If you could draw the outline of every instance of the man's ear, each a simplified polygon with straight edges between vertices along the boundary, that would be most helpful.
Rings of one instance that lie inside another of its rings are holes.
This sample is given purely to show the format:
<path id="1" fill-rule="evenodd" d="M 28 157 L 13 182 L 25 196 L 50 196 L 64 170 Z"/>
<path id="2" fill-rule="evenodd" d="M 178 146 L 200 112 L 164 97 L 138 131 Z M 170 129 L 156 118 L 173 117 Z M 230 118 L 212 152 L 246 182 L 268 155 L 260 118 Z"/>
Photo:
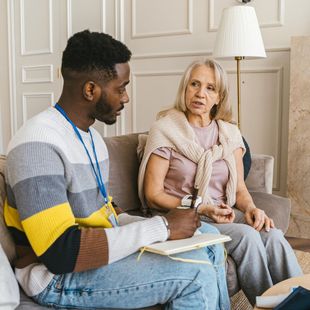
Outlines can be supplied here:
<path id="1" fill-rule="evenodd" d="M 95 82 L 91 81 L 87 81 L 83 86 L 83 94 L 84 98 L 88 101 L 92 101 L 94 100 L 95 92 L 96 85 Z"/>

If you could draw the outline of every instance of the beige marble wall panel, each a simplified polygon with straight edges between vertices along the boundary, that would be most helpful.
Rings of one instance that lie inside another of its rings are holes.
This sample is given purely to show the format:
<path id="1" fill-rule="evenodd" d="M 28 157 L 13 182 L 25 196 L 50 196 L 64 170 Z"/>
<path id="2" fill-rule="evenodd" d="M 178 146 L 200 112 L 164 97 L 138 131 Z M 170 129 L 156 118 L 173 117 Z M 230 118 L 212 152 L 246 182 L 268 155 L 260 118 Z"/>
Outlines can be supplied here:
<path id="1" fill-rule="evenodd" d="M 288 166 L 288 195 L 292 201 L 292 212 L 290 225 L 288 235 L 301 237 L 310 238 L 310 36 L 304 36 L 302 37 L 293 37 L 291 43 L 291 64 L 290 87 L 289 129 Z"/>

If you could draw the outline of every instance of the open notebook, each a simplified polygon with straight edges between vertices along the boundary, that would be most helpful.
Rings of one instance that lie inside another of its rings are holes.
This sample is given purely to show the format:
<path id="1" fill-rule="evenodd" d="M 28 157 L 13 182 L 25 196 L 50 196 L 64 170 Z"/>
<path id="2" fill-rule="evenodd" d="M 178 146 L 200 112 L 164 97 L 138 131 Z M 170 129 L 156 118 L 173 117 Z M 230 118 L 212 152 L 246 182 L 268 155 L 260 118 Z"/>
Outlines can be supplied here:
<path id="1" fill-rule="evenodd" d="M 150 245 L 143 248 L 143 250 L 162 255 L 169 255 L 183 252 L 198 249 L 206 246 L 224 242 L 232 240 L 229 236 L 225 235 L 217 234 L 205 233 L 197 234 L 190 238 L 175 240 L 170 240 L 163 242 L 155 243 Z"/>

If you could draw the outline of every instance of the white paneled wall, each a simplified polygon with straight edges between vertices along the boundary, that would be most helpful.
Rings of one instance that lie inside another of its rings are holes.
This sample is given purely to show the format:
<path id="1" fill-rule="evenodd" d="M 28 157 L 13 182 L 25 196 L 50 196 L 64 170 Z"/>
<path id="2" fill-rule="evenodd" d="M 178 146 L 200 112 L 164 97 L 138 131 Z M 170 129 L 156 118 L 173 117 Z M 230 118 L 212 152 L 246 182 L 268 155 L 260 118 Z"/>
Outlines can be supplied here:
<path id="1" fill-rule="evenodd" d="M 259 22 L 261 28 L 267 28 L 274 27 L 283 26 L 284 22 L 285 8 L 285 0 L 256 0 L 250 5 L 254 6 Z M 209 31 L 217 31 L 218 26 L 220 21 L 221 12 L 224 7 L 228 7 L 236 4 L 236 1 L 228 0 L 220 0 L 222 1 L 214 0 L 209 0 L 209 9 L 208 13 L 209 19 Z"/>
<path id="2" fill-rule="evenodd" d="M 58 38 L 60 29 L 60 16 L 57 12 L 61 9 L 59 1 L 45 0 L 38 1 L 34 0 L 17 0 L 15 1 L 7 1 L 8 17 L 8 35 L 10 86 L 10 104 L 11 136 L 28 119 L 54 103 L 54 98 L 58 96 L 61 86 L 61 81 L 56 71 L 59 66 L 60 42 Z"/>
<path id="3" fill-rule="evenodd" d="M 7 81 L 0 86 L 2 95 L 0 109 L 1 113 L 0 124 L 1 128 L 0 147 L 5 151 L 8 140 L 25 121 L 57 100 L 61 90 L 62 81 L 59 72 L 62 51 L 68 38 L 74 33 L 86 28 L 96 31 L 104 31 L 125 42 L 133 53 L 131 64 L 131 84 L 127 87 L 131 99 L 116 125 L 111 126 L 95 123 L 96 128 L 104 135 L 117 135 L 148 130 L 156 115 L 160 110 L 172 105 L 181 75 L 191 61 L 211 56 L 217 28 L 219 24 L 222 9 L 229 6 L 241 4 L 236 0 L 51 0 L 0 0 L 0 32 L 1 48 L 5 50 L 5 59 L 0 60 L 4 68 L 1 72 L 1 80 Z M 255 7 L 267 52 L 267 58 L 258 60 L 245 60 L 241 62 L 242 96 L 241 100 L 242 110 L 241 121 L 242 131 L 253 152 L 269 154 L 275 156 L 275 168 L 274 189 L 277 194 L 285 194 L 286 188 L 288 115 L 289 107 L 289 80 L 290 36 L 295 35 L 310 35 L 310 20 L 308 15 L 310 4 L 309 0 L 254 0 L 248 4 Z M 228 73 L 231 92 L 231 101 L 236 115 L 236 64 L 234 60 L 220 61 Z"/>
<path id="4" fill-rule="evenodd" d="M 159 0 L 155 1 L 149 0 L 131 0 L 131 35 L 132 39 L 143 38 L 159 37 L 192 34 L 193 32 L 193 0 L 172 0 L 168 1 L 164 0 Z M 170 15 L 173 11 L 173 17 Z"/>

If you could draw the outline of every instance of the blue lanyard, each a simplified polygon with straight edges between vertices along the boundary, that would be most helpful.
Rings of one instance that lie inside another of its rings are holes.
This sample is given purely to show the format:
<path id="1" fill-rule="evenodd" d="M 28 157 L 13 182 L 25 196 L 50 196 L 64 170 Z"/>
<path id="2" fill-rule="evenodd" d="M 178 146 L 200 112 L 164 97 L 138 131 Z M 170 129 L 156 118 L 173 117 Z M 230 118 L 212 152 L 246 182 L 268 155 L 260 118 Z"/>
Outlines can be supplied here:
<path id="1" fill-rule="evenodd" d="M 91 158 L 88 150 L 79 131 L 76 126 L 67 115 L 66 113 L 57 102 L 55 106 L 55 107 L 65 118 L 72 126 L 78 138 L 82 144 L 86 152 L 92 167 L 93 173 L 94 171 L 95 176 L 99 189 L 101 193 L 104 198 L 105 203 L 108 203 L 108 198 L 102 177 L 102 176 L 99 164 L 97 157 L 95 146 L 93 139 L 93 137 L 90 129 L 87 130 L 90 134 L 92 147 L 96 163 L 97 172 Z"/>

